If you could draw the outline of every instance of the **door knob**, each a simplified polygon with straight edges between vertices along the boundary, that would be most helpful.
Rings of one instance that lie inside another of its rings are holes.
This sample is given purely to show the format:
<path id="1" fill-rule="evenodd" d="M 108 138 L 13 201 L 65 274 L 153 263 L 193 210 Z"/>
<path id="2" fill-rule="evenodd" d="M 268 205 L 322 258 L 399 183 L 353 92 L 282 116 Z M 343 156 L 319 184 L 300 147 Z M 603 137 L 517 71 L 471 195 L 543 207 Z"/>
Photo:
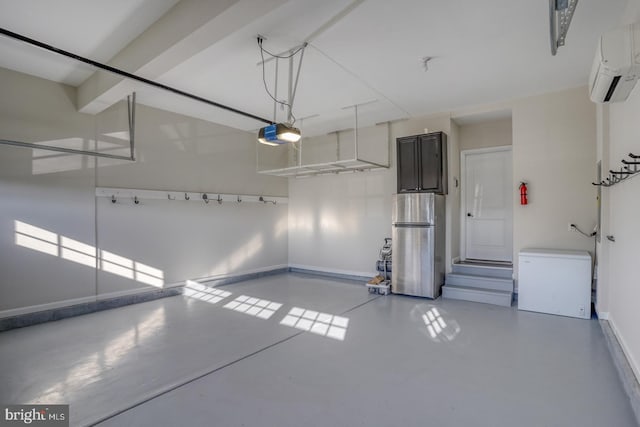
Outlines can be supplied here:
<path id="1" fill-rule="evenodd" d="M 472 217 L 474 216 L 470 213 L 467 213 L 467 217 Z"/>

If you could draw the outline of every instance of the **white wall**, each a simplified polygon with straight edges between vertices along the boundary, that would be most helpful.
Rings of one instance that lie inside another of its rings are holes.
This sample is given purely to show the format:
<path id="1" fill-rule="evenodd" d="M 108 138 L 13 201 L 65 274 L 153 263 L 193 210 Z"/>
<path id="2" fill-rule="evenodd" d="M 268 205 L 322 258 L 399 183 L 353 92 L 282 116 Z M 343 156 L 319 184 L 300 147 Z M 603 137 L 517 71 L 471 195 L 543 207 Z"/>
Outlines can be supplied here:
<path id="1" fill-rule="evenodd" d="M 503 119 L 491 124 L 458 126 L 449 113 L 394 123 L 391 128 L 392 148 L 392 169 L 375 175 L 343 175 L 290 181 L 290 226 L 289 259 L 291 264 L 335 271 L 344 270 L 351 272 L 370 273 L 383 238 L 390 234 L 390 194 L 395 192 L 395 137 L 422 133 L 426 127 L 431 131 L 444 130 L 449 136 L 449 195 L 447 199 L 447 266 L 450 271 L 450 261 L 459 255 L 460 211 L 460 192 L 453 184 L 460 175 L 459 151 L 461 146 L 478 148 L 478 145 L 513 145 L 513 191 L 517 194 L 519 181 L 529 182 L 529 206 L 520 206 L 518 197 L 514 197 L 514 268 L 517 279 L 517 254 L 521 248 L 532 247 L 587 250 L 593 253 L 595 242 L 567 229 L 570 222 L 589 232 L 595 225 L 597 208 L 594 189 L 596 138 L 595 107 L 588 99 L 585 86 L 559 92 L 502 103 L 499 109 L 512 109 L 512 119 Z M 344 225 L 339 232 L 320 227 L 326 217 Z M 374 212 L 365 202 L 376 200 Z M 358 193 L 363 203 L 350 202 Z M 479 140 L 473 137 L 478 133 L 487 137 Z"/>
<path id="2" fill-rule="evenodd" d="M 375 262 L 385 237 L 391 237 L 391 196 L 395 191 L 395 171 L 387 170 L 337 175 L 329 175 L 311 178 L 289 179 L 289 262 L 291 266 L 349 274 L 369 276 L 375 274 Z"/>
<path id="3" fill-rule="evenodd" d="M 164 282 L 169 284 L 191 279 L 219 276 L 223 277 L 234 274 L 258 271 L 262 269 L 287 266 L 287 205 L 226 202 L 222 204 L 174 200 L 142 200 L 138 206 L 129 200 L 112 204 L 108 198 L 99 198 L 98 203 L 98 242 L 101 249 L 162 271 Z M 100 269 L 98 279 L 98 290 L 100 294 L 125 291 L 144 286 L 145 282 L 135 282 L 125 277 Z"/>
<path id="4" fill-rule="evenodd" d="M 602 236 L 613 235 L 616 242 L 610 242 L 603 237 L 601 245 L 601 260 L 598 295 L 598 310 L 607 317 L 637 377 L 640 378 L 640 335 L 637 328 L 640 323 L 640 312 L 637 307 L 640 296 L 640 289 L 638 277 L 638 267 L 640 259 L 637 243 L 640 239 L 640 228 L 638 224 L 638 212 L 640 212 L 640 180 L 637 176 L 628 180 L 603 190 L 603 211 Z M 608 132 L 608 137 L 603 138 L 603 171 L 620 169 L 620 160 L 627 157 L 628 152 L 640 155 L 640 124 L 637 119 L 640 112 L 640 91 L 636 88 L 627 101 L 622 103 L 610 104 L 608 111 L 602 110 L 603 129 Z"/>
<path id="5" fill-rule="evenodd" d="M 485 148 L 503 146 L 508 146 L 512 145 L 512 118 L 492 120 L 477 123 L 460 125 L 460 150 L 478 149 Z"/>
<path id="6" fill-rule="evenodd" d="M 289 261 L 291 266 L 360 275 L 375 275 L 375 262 L 385 237 L 391 237 L 391 197 L 396 191 L 395 141 L 397 137 L 420 134 L 428 127 L 429 132 L 442 131 L 449 135 L 449 196 L 447 200 L 447 266 L 452 256 L 458 256 L 458 238 L 452 238 L 454 232 L 451 219 L 459 217 L 459 191 L 453 187 L 453 177 L 459 177 L 459 155 L 456 129 L 452 133 L 450 116 L 446 114 L 391 123 L 387 136 L 391 145 L 391 168 L 387 170 L 322 176 L 289 180 Z M 366 128 L 360 131 L 362 144 L 366 144 L 367 139 L 361 136 L 375 133 L 372 128 Z M 362 152 L 368 152 L 366 145 Z M 325 149 L 321 153 L 330 153 Z"/>
<path id="7" fill-rule="evenodd" d="M 636 302 L 640 296 L 637 275 L 637 266 L 640 262 L 637 249 L 634 244 L 640 237 L 640 229 L 637 225 L 637 212 L 640 206 L 638 199 L 640 181 L 636 177 L 612 187 L 602 189 L 601 200 L 602 207 L 601 230 L 601 241 L 598 247 L 598 276 L 597 311 L 601 318 L 608 319 L 637 378 L 640 378 L 640 338 L 637 332 L 640 317 Z M 639 154 L 640 125 L 637 120 L 640 109 L 640 93 L 636 87 L 626 102 L 598 106 L 597 112 L 598 134 L 598 144 L 597 155 L 602 164 L 603 176 L 607 177 L 607 170 L 620 168 L 620 160 L 626 157 L 628 153 Z M 629 3 L 620 26 L 640 20 L 640 1 L 634 0 Z M 614 235 L 616 242 L 611 242 L 606 239 L 606 235 Z"/>
<path id="8" fill-rule="evenodd" d="M 600 213 L 600 222 L 599 241 L 597 242 L 596 257 L 596 296 L 595 307 L 598 314 L 601 318 L 608 318 L 609 300 L 609 272 L 610 264 L 609 244 L 606 238 L 609 229 L 610 213 L 609 215 L 610 203 L 610 191 L 600 188 L 600 195 L 599 205 Z M 609 105 L 597 104 L 597 151 L 596 153 L 597 161 L 601 162 L 601 180 L 605 178 L 609 169 L 610 162 L 609 158 L 610 134 L 609 126 L 610 122 L 609 109 Z"/>
<path id="9" fill-rule="evenodd" d="M 94 180 L 93 159 L 5 146 L 0 147 L 0 310 L 94 296 L 96 290 L 95 271 L 79 264 L 62 261 L 59 255 L 58 239 L 60 234 L 89 245 L 95 245 L 94 220 Z M 0 138 L 63 145 L 73 148 L 93 148 L 94 134 L 94 121 L 92 117 L 75 113 L 73 89 L 10 71 L 0 69 L 3 95 L 0 99 Z M 38 227 L 27 231 L 20 223 Z M 16 225 L 23 232 L 17 234 Z"/>
<path id="10" fill-rule="evenodd" d="M 595 180 L 596 122 L 595 105 L 589 101 L 586 87 L 572 89 L 513 101 L 513 192 L 517 190 L 520 181 L 528 182 L 529 205 L 521 206 L 519 197 L 514 197 L 514 268 L 517 277 L 517 255 L 521 248 L 541 248 L 587 250 L 593 254 L 594 239 L 586 238 L 575 232 L 568 231 L 568 224 L 573 223 L 586 232 L 592 232 L 596 222 L 597 208 L 595 187 L 591 183 Z"/>
<path id="11" fill-rule="evenodd" d="M 95 299 L 97 295 L 113 295 L 147 288 L 159 278 L 166 284 L 193 278 L 231 275 L 287 265 L 287 204 L 225 203 L 143 200 L 137 206 L 130 200 L 120 200 L 115 204 L 104 198 L 95 200 L 95 186 L 220 193 L 287 196 L 286 179 L 264 176 L 256 174 L 255 135 L 206 122 L 138 105 L 136 139 L 137 162 L 130 162 L 0 146 L 0 196 L 3 201 L 0 214 L 0 316 Z M 117 154 L 127 154 L 126 107 L 121 103 L 95 117 L 76 113 L 74 103 L 75 89 L 6 70 L 0 69 L 0 80 L 6 90 L 0 100 L 0 137 L 32 142 L 57 140 L 74 148 L 93 149 L 97 141 L 98 148 Z M 102 263 L 97 270 L 90 265 L 96 247 L 117 256 L 115 264 Z M 43 230 L 19 225 L 21 231 L 16 233 L 16 220 Z M 54 233 L 55 243 L 46 242 L 51 236 L 46 231 Z"/>

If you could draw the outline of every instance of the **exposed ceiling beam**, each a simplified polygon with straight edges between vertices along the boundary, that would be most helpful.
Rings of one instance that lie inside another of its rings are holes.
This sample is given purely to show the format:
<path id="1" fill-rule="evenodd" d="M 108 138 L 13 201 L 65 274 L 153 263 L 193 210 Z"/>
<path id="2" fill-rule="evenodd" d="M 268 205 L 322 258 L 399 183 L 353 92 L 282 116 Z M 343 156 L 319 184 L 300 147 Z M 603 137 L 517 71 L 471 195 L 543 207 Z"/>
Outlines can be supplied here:
<path id="1" fill-rule="evenodd" d="M 182 0 L 126 47 L 113 57 L 108 65 L 126 70 L 152 80 L 156 80 L 174 67 L 247 25 L 283 4 L 288 0 Z M 97 71 L 77 89 L 77 107 L 80 112 L 96 114 L 119 101 L 134 89 L 132 82 L 103 71 Z"/>
<path id="2" fill-rule="evenodd" d="M 0 34 L 66 57 L 71 58 L 80 62 L 84 63 L 118 76 L 164 90 L 191 99 L 252 119 L 269 124 L 273 122 L 272 121 L 244 111 L 219 103 L 197 95 L 166 85 L 157 82 L 125 71 L 81 56 L 67 51 L 7 30 L 0 27 Z"/>

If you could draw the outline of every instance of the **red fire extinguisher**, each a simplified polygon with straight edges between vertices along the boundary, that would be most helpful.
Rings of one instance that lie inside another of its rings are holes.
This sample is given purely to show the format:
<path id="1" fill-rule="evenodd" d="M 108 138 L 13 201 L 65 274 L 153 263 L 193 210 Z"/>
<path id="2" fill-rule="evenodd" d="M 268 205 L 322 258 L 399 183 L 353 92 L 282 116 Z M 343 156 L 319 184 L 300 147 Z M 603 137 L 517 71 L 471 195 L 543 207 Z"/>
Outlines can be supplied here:
<path id="1" fill-rule="evenodd" d="M 521 205 L 526 205 L 528 204 L 527 195 L 527 185 L 525 182 L 521 182 L 519 189 L 520 191 L 520 201 Z"/>

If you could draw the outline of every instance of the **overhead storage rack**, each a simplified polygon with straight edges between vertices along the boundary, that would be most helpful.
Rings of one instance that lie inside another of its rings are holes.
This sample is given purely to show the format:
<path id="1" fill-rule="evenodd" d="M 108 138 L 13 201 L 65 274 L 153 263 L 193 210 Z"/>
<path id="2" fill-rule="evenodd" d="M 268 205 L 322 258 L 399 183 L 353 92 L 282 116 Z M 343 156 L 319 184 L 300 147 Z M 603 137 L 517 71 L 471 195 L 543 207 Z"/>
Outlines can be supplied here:
<path id="1" fill-rule="evenodd" d="M 306 177 L 319 175 L 387 169 L 390 167 L 389 123 L 378 125 L 361 129 L 356 128 L 333 132 L 327 135 L 305 138 L 297 143 L 279 147 L 258 147 L 258 173 L 268 175 L 282 177 Z"/>

